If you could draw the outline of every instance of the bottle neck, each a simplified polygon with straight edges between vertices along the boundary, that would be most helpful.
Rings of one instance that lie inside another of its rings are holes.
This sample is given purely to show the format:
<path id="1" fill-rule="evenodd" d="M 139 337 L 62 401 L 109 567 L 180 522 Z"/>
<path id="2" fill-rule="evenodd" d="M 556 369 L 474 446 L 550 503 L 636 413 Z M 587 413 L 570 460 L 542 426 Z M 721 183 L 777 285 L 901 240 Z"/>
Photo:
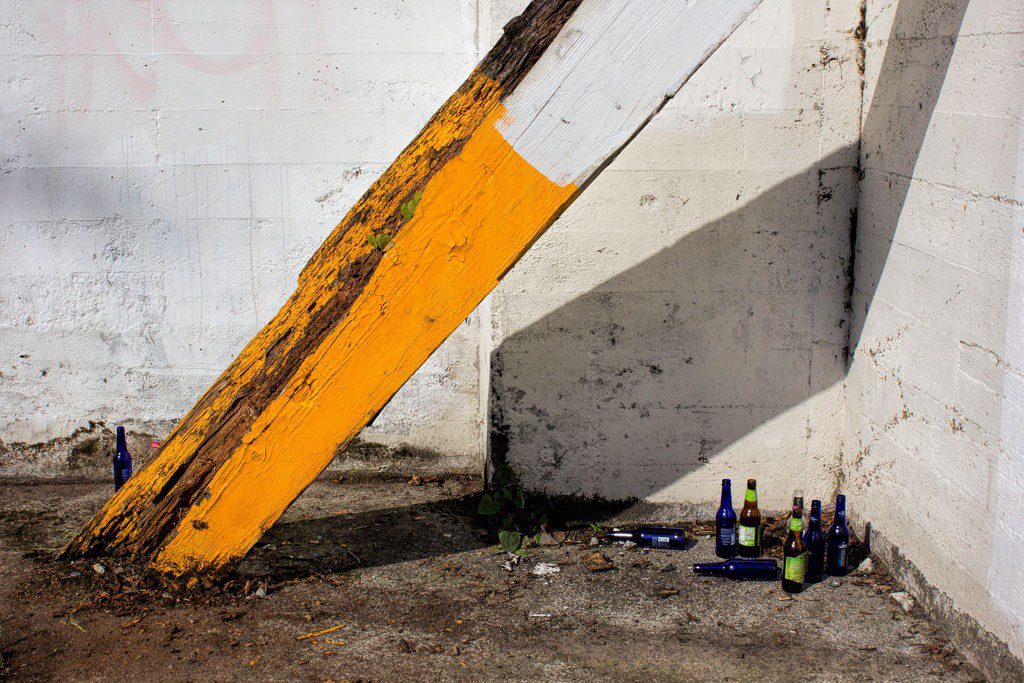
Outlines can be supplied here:
<path id="1" fill-rule="evenodd" d="M 721 507 L 732 507 L 731 485 L 727 482 L 722 484 L 721 501 Z"/>
<path id="2" fill-rule="evenodd" d="M 127 451 L 126 436 L 124 428 L 119 426 L 116 433 L 116 451 L 123 452 Z"/>
<path id="3" fill-rule="evenodd" d="M 840 495 L 837 499 L 836 503 L 835 514 L 836 519 L 845 520 L 846 516 L 846 505 L 845 496 Z"/>
<path id="4" fill-rule="evenodd" d="M 821 518 L 821 505 L 819 501 L 813 501 L 812 504 L 809 516 L 809 521 L 810 525 L 820 524 Z"/>
<path id="5" fill-rule="evenodd" d="M 746 504 L 750 504 L 757 505 L 757 494 L 756 489 L 747 488 L 746 490 L 744 499 Z"/>

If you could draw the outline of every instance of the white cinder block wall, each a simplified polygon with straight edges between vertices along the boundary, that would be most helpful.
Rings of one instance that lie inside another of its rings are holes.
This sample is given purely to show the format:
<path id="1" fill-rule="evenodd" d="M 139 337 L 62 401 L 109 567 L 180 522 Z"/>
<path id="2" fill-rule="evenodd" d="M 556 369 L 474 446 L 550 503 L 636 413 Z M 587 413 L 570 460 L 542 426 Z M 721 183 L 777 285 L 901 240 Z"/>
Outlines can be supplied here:
<path id="1" fill-rule="evenodd" d="M 102 472 L 110 425 L 125 422 L 134 433 L 161 437 L 291 292 L 299 269 L 327 232 L 467 73 L 527 0 L 390 0 L 372 3 L 294 0 L 0 0 L 2 150 L 0 288 L 0 472 L 57 473 L 90 465 Z M 555 491 L 710 502 L 720 475 L 759 477 L 767 504 L 780 506 L 795 482 L 824 493 L 838 458 L 849 222 L 854 201 L 859 75 L 856 70 L 855 7 L 800 0 L 768 0 L 537 247 L 490 301 L 447 343 L 362 436 L 368 441 L 444 454 L 443 470 L 477 471 L 484 455 L 487 411 L 494 417 L 495 444 L 508 435 L 509 457 L 530 484 Z"/>
<path id="2" fill-rule="evenodd" d="M 349 207 L 462 81 L 479 59 L 477 0 L 374 0 L 370 3 L 317 0 L 0 0 L 0 473 L 62 474 L 68 464 L 104 466 L 110 432 L 97 425 L 127 423 L 131 432 L 162 437 L 292 291 L 300 268 Z M 474 316 L 442 348 L 362 436 L 368 441 L 444 452 L 447 470 L 478 471 L 483 445 L 479 373 L 479 321 Z M 145 455 L 150 443 L 138 440 L 135 449 Z"/>
<path id="3" fill-rule="evenodd" d="M 853 361 L 849 372 L 842 477 L 856 518 L 869 521 L 912 562 L 940 594 L 929 598 L 941 610 L 962 609 L 1024 657 L 1024 231 L 1024 150 L 1021 115 L 1024 98 L 1024 5 L 1018 0 L 868 0 L 865 99 L 854 300 Z"/>
<path id="4" fill-rule="evenodd" d="M 817 497 L 831 494 L 840 451 L 851 224 L 856 199 L 858 115 L 861 91 L 856 30 L 861 20 L 858 3 L 814 0 L 767 0 L 505 278 L 493 297 L 492 445 L 497 456 L 504 455 L 530 486 L 554 492 L 716 506 L 721 476 L 732 476 L 740 489 L 747 477 L 757 477 L 763 505 L 782 509 L 796 486 Z M 493 2 L 492 33 L 526 4 L 526 0 Z"/>

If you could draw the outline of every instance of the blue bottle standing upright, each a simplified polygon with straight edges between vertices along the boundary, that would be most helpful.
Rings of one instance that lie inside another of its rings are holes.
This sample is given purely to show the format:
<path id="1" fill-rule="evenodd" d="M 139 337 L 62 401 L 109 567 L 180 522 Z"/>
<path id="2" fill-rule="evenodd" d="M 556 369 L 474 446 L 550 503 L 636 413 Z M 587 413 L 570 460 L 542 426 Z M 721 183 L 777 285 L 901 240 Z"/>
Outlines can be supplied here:
<path id="1" fill-rule="evenodd" d="M 715 537 L 716 555 L 721 558 L 730 558 L 736 555 L 736 530 L 737 516 L 732 506 L 731 485 L 731 480 L 727 478 L 722 480 L 721 503 L 716 515 L 716 533 Z"/>
<path id="2" fill-rule="evenodd" d="M 836 576 L 845 576 L 849 570 L 849 545 L 850 535 L 846 520 L 846 502 L 845 495 L 838 494 L 836 500 L 834 521 L 829 528 L 826 537 L 827 556 L 826 558 L 828 575 Z"/>
<path id="3" fill-rule="evenodd" d="M 132 460 L 126 444 L 125 428 L 122 426 L 116 426 L 116 449 L 113 459 L 113 468 L 115 491 L 121 488 L 125 482 L 129 479 L 132 473 Z"/>
<path id="4" fill-rule="evenodd" d="M 805 582 L 810 583 L 820 581 L 824 574 L 825 550 L 825 536 L 821 527 L 821 500 L 812 500 L 807 529 L 804 534 L 803 540 L 808 555 L 805 576 Z"/>

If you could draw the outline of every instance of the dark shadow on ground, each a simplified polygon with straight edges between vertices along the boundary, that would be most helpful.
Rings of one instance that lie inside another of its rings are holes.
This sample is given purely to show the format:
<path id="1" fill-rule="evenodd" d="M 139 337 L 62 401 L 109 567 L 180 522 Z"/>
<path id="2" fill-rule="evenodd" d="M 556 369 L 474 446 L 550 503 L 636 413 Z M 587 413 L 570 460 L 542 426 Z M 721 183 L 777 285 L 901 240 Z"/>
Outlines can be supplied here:
<path id="1" fill-rule="evenodd" d="M 291 579 L 328 575 L 409 561 L 450 555 L 489 546 L 488 539 L 465 526 L 467 517 L 477 497 L 475 493 L 411 505 L 361 511 L 278 523 L 252 549 L 238 568 L 241 577 L 268 577 L 274 584 Z"/>
<path id="2" fill-rule="evenodd" d="M 603 546 L 615 569 L 591 573 L 582 561 L 590 545 L 540 547 L 510 571 L 488 550 L 454 553 L 436 544 L 429 552 L 392 547 L 405 543 L 417 545 L 448 532 L 445 501 L 467 494 L 454 487 L 409 487 L 402 481 L 336 486 L 315 483 L 268 540 L 286 541 L 317 553 L 323 544 L 295 543 L 338 528 L 337 540 L 377 539 L 381 549 L 364 548 L 363 567 L 331 576 L 291 581 L 262 575 L 254 582 L 267 587 L 265 600 L 237 585 L 224 592 L 197 591 L 176 597 L 157 589 L 130 592 L 113 562 L 101 574 L 87 561 L 71 567 L 42 562 L 0 543 L 0 652 L 4 657 L 3 680 L 138 680 L 142 681 L 327 680 L 421 681 L 426 680 L 534 681 L 789 680 L 795 671 L 812 680 L 979 681 L 979 677 L 940 631 L 918 614 L 906 614 L 886 595 L 896 587 L 880 569 L 844 578 L 842 587 L 815 584 L 795 599 L 784 597 L 776 583 L 723 581 L 694 575 L 686 565 L 714 559 L 713 544 L 697 533 L 697 547 L 682 553 Z M 55 507 L 68 514 L 33 518 L 51 542 L 85 519 L 108 494 L 107 487 L 70 485 L 32 488 L 0 487 L 0 500 L 8 511 L 38 513 Z M 395 536 L 363 514 L 372 507 L 387 516 L 379 521 L 407 529 Z M 421 554 L 424 561 L 384 562 L 387 551 L 412 559 Z M 0 538 L 23 535 L 0 518 Z M 560 568 L 556 575 L 533 573 L 540 563 Z M 813 649 L 794 629 L 794 624 L 816 637 Z M 464 519 L 455 547 L 474 532 Z M 6 518 L 17 526 L 29 520 L 28 514 Z M 345 505 L 359 512 L 352 517 L 341 511 Z"/>

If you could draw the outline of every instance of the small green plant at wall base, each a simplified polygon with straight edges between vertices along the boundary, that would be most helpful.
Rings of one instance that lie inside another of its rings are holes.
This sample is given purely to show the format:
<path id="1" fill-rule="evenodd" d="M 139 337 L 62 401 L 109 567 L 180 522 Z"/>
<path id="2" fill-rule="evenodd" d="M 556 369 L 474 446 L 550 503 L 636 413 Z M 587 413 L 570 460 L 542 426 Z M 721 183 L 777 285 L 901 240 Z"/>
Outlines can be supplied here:
<path id="1" fill-rule="evenodd" d="M 536 512 L 528 509 L 526 495 L 514 471 L 506 465 L 502 465 L 497 471 L 494 479 L 495 489 L 481 496 L 477 506 L 476 512 L 488 528 L 497 528 L 498 541 L 505 552 L 521 555 L 526 555 L 529 544 L 538 544 L 541 530 L 547 525 L 547 516 L 537 516 Z"/>
<path id="2" fill-rule="evenodd" d="M 385 251 L 392 240 L 392 236 L 386 233 L 380 233 L 376 234 L 372 234 L 367 237 L 367 241 L 371 246 L 380 251 Z"/>

